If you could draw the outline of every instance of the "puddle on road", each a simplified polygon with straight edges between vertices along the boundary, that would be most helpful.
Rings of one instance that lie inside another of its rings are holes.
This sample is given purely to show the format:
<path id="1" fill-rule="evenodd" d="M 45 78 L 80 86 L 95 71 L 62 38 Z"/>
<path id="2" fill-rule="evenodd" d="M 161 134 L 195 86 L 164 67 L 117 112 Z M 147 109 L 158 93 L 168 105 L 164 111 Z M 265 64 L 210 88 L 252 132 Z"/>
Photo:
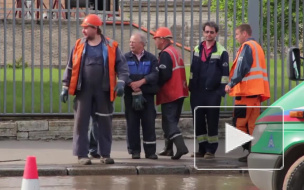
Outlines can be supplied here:
<path id="1" fill-rule="evenodd" d="M 252 183 L 248 175 L 249 174 L 229 175 L 219 175 L 206 174 L 202 175 L 146 175 L 114 176 L 68 176 L 46 177 L 39 177 L 40 190 L 97 190 L 101 189 L 110 190 L 167 190 L 171 189 L 178 190 L 240 190 L 258 190 Z M 4 178 L 0 178 L 0 190 L 20 190 L 22 181 L 22 177 L 6 177 Z"/>

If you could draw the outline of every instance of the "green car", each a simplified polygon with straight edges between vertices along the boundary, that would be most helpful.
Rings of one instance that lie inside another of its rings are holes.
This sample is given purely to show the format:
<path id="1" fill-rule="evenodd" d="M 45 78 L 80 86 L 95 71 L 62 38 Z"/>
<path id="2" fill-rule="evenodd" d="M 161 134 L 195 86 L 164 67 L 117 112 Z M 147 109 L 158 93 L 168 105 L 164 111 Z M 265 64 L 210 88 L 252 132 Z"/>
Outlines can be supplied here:
<path id="1" fill-rule="evenodd" d="M 249 174 L 252 181 L 257 187 L 263 190 L 279 190 L 283 189 L 290 190 L 304 190 L 304 83 L 300 83 L 299 85 L 280 98 L 262 113 L 257 120 L 254 132 L 253 133 L 254 140 L 252 142 L 251 152 L 248 157 L 248 162 Z M 288 72 L 290 80 L 303 80 L 301 77 L 301 61 L 300 52 L 298 48 L 290 48 L 288 54 Z M 271 108 L 275 106 L 279 106 L 285 110 L 283 111 L 277 108 Z"/>

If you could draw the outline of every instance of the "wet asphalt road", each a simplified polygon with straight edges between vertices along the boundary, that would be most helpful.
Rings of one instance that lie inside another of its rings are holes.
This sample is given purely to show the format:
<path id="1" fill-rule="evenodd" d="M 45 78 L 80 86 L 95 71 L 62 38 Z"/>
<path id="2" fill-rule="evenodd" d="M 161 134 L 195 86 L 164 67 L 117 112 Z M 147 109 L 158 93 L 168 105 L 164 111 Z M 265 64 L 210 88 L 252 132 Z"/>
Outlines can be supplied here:
<path id="1" fill-rule="evenodd" d="M 258 190 L 252 183 L 248 175 L 249 174 L 224 175 L 207 174 L 203 175 L 139 175 L 117 176 L 81 176 L 39 177 L 40 190 L 97 190 L 101 189 L 108 190 Z M 0 179 L 0 190 L 21 190 L 22 177 L 4 177 Z"/>

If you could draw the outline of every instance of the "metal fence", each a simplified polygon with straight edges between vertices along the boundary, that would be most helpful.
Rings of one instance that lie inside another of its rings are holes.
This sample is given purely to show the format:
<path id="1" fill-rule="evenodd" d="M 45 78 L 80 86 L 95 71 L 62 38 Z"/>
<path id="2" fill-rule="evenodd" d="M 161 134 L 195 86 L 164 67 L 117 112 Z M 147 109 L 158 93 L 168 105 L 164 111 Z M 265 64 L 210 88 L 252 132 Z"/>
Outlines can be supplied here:
<path id="1" fill-rule="evenodd" d="M 72 111 L 72 96 L 67 104 L 62 104 L 59 98 L 62 76 L 70 51 L 78 37 L 82 37 L 80 24 L 85 15 L 92 13 L 99 15 L 104 22 L 101 28 L 105 35 L 118 41 L 123 52 L 129 51 L 129 38 L 134 30 L 141 30 L 146 32 L 148 41 L 145 49 L 157 55 L 158 51 L 154 45 L 153 32 L 160 26 L 166 26 L 172 29 L 174 43 L 180 50 L 185 63 L 189 66 L 191 62 L 191 50 L 202 40 L 202 24 L 209 20 L 215 21 L 221 27 L 217 40 L 225 46 L 229 53 L 231 66 L 238 46 L 234 38 L 234 30 L 237 25 L 244 22 L 249 22 L 253 29 L 253 35 L 262 45 L 265 51 L 265 58 L 267 62 L 269 78 L 271 89 L 271 99 L 265 104 L 269 105 L 283 95 L 297 84 L 289 81 L 285 72 L 286 62 L 286 52 L 289 46 L 299 46 L 302 50 L 304 45 L 303 36 L 304 21 L 303 23 L 304 2 L 297 0 L 292 1 L 284 0 L 259 0 L 255 1 L 243 0 L 204 0 L 200 1 L 188 0 L 156 0 L 138 1 L 112 0 L 106 1 L 90 0 L 18 0 L 14 1 L 0 0 L 0 114 L 5 115 L 70 115 Z M 122 99 L 118 98 L 115 102 L 115 113 L 122 114 L 124 107 Z M 227 95 L 222 101 L 222 105 L 233 105 L 233 99 Z M 183 113 L 190 113 L 189 99 L 187 98 L 184 104 Z M 189 76 L 189 68 L 187 68 L 187 76 Z"/>

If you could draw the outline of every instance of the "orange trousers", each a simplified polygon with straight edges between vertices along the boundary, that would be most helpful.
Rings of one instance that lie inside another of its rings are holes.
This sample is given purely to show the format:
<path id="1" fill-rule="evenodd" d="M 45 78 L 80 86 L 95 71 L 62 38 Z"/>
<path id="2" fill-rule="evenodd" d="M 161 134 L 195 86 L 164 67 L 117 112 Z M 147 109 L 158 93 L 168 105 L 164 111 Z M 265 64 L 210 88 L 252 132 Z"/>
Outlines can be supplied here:
<path id="1" fill-rule="evenodd" d="M 238 108 L 238 106 L 259 106 L 261 105 L 260 98 L 259 96 L 249 97 L 241 96 L 243 97 L 236 97 L 235 102 L 235 106 L 233 116 L 234 126 L 235 124 L 236 128 L 248 134 L 252 135 L 255 125 L 256 120 L 260 114 L 260 107 L 255 108 L 253 107 L 244 107 Z"/>

